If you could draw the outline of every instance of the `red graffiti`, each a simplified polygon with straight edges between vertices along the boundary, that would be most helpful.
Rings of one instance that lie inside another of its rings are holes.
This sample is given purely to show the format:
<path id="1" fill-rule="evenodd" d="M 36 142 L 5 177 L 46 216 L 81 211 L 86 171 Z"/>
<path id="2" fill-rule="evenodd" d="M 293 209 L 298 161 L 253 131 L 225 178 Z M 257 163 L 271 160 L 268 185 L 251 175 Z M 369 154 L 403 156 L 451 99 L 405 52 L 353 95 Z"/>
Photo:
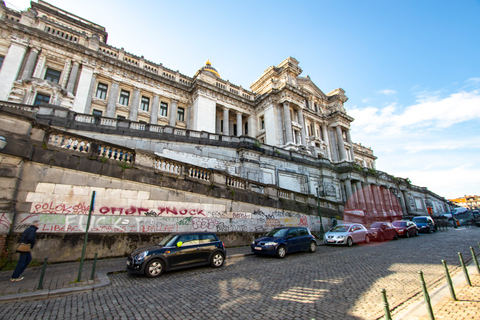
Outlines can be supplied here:
<path id="1" fill-rule="evenodd" d="M 196 218 L 192 218 L 192 223 L 193 229 L 211 229 L 215 228 L 217 224 L 219 224 L 218 220 L 214 219 L 208 219 L 198 218 L 194 217 Z"/>
<path id="2" fill-rule="evenodd" d="M 84 203 L 80 203 L 75 205 L 68 206 L 64 204 L 55 204 L 52 202 L 49 203 L 35 204 L 33 213 L 38 213 L 61 214 L 88 214 L 90 206 Z"/>
<path id="3" fill-rule="evenodd" d="M 158 207 L 159 213 L 158 215 L 162 215 L 163 213 L 167 214 L 180 215 L 187 215 L 187 214 L 192 216 L 199 215 L 206 216 L 203 212 L 203 210 L 197 209 L 188 209 L 184 208 L 178 209 L 174 207 Z"/>
<path id="4" fill-rule="evenodd" d="M 126 215 L 135 215 L 133 214 L 141 215 L 149 211 L 149 209 L 145 208 L 130 206 L 130 207 L 126 209 L 119 207 L 101 207 L 99 210 L 100 213 L 105 214 L 109 213 L 113 215 L 117 215 L 115 214 L 121 215 L 125 214 Z"/>
<path id="5" fill-rule="evenodd" d="M 308 223 L 307 216 L 301 216 L 299 224 L 299 226 L 303 226 L 308 227 Z"/>
<path id="6" fill-rule="evenodd" d="M 8 228 L 10 228 L 10 224 L 11 224 L 10 220 L 5 216 L 5 213 L 3 213 L 0 219 L 0 225 L 2 225 Z"/>

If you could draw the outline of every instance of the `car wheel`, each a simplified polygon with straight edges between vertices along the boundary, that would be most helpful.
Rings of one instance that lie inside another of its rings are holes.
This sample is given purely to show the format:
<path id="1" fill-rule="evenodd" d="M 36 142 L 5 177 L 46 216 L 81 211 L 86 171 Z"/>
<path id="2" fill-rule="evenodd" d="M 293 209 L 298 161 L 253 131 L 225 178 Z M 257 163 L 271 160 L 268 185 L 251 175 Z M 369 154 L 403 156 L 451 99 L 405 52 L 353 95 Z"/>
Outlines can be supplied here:
<path id="1" fill-rule="evenodd" d="M 286 247 L 284 245 L 280 245 L 277 249 L 276 256 L 281 259 L 285 257 L 286 253 Z"/>
<path id="2" fill-rule="evenodd" d="M 146 266 L 145 271 L 145 275 L 148 277 L 152 278 L 160 276 L 163 273 L 164 269 L 164 263 L 160 260 L 151 260 Z"/>
<path id="3" fill-rule="evenodd" d="M 415 231 L 415 236 L 418 236 L 419 234 L 419 232 L 417 228 Z"/>
<path id="4" fill-rule="evenodd" d="M 371 236 L 367 235 L 365 237 L 365 243 L 367 243 L 367 245 L 370 241 L 370 237 Z"/>
<path id="5" fill-rule="evenodd" d="M 212 255 L 210 263 L 212 267 L 216 268 L 220 267 L 224 264 L 225 258 L 224 260 L 224 256 L 221 252 L 217 252 Z"/>
<path id="6" fill-rule="evenodd" d="M 410 231 L 408 230 L 406 230 L 405 237 L 408 238 L 410 237 Z"/>
<path id="7" fill-rule="evenodd" d="M 380 234 L 379 236 L 379 240 L 380 242 L 384 242 L 385 241 L 385 237 L 384 234 Z"/>
<path id="8" fill-rule="evenodd" d="M 437 230 L 436 226 L 435 228 L 434 226 L 433 232 L 435 233 Z"/>
<path id="9" fill-rule="evenodd" d="M 353 245 L 353 241 L 352 238 L 348 237 L 350 238 L 347 238 L 347 246 L 351 247 Z"/>
<path id="10" fill-rule="evenodd" d="M 316 252 L 317 246 L 316 242 L 314 241 L 312 241 L 309 246 L 309 250 L 307 250 L 311 253 L 312 253 Z"/>
<path id="11" fill-rule="evenodd" d="M 395 232 L 393 239 L 396 240 L 398 240 L 399 236 L 398 237 L 398 233 Z"/>

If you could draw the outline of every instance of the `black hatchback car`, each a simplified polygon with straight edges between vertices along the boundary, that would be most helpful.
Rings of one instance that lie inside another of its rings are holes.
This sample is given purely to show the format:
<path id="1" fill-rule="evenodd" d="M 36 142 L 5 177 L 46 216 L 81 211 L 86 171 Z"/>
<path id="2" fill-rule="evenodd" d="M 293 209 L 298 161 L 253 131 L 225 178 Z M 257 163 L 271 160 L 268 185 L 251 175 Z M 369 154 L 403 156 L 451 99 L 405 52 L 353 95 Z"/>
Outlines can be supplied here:
<path id="1" fill-rule="evenodd" d="M 391 223 L 387 222 L 374 222 L 369 228 L 369 230 L 370 236 L 372 240 L 377 240 L 381 242 L 388 240 L 393 239 L 397 240 L 399 236 L 396 229 Z"/>
<path id="2" fill-rule="evenodd" d="M 315 238 L 306 227 L 284 227 L 282 228 L 276 228 L 267 233 L 265 236 L 255 239 L 251 245 L 251 249 L 254 254 L 276 255 L 279 258 L 284 258 L 287 253 L 302 251 L 307 251 L 313 253 L 316 251 L 317 244 Z"/>
<path id="3" fill-rule="evenodd" d="M 144 274 L 148 277 L 155 277 L 159 276 L 165 271 L 173 270 L 210 264 L 212 267 L 217 268 L 223 266 L 226 256 L 226 250 L 224 245 L 215 233 L 200 232 L 194 233 L 180 233 L 170 234 L 157 245 L 136 249 L 127 259 L 127 271 L 131 273 Z"/>

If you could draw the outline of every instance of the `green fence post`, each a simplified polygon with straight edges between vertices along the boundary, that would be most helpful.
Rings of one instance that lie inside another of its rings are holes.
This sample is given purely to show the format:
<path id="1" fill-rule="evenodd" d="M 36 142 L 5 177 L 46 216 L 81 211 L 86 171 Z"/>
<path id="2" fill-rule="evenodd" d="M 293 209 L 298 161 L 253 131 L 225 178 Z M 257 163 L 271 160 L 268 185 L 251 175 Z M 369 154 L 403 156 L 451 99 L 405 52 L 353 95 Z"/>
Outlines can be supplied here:
<path id="1" fill-rule="evenodd" d="M 465 277 L 468 285 L 471 286 L 472 286 L 471 283 L 468 273 L 468 271 L 465 265 L 463 257 L 461 253 L 462 252 L 458 252 L 458 253 L 460 260 L 461 265 L 464 272 Z"/>
<path id="2" fill-rule="evenodd" d="M 420 276 L 422 288 L 424 296 L 425 303 L 426 303 L 429 316 L 431 320 L 435 320 L 434 313 L 433 315 L 433 310 L 431 304 L 430 298 L 427 289 L 426 284 L 424 278 L 423 272 L 422 271 L 418 271 L 418 272 Z"/>
<path id="3" fill-rule="evenodd" d="M 77 282 L 80 282 L 82 273 L 83 265 L 85 254 L 88 238 L 88 228 L 89 230 L 90 221 L 94 205 L 96 191 L 93 191 L 92 194 L 90 207 L 87 222 L 83 247 L 82 252 L 80 263 L 80 266 L 77 278 Z"/>
<path id="4" fill-rule="evenodd" d="M 39 282 L 38 289 L 43 289 L 43 282 L 46 269 L 47 262 L 48 258 L 46 258 L 48 257 L 44 258 L 44 263 L 42 269 L 40 278 Z"/>
<path id="5" fill-rule="evenodd" d="M 391 314 L 389 309 L 389 305 L 386 294 L 386 290 L 384 289 L 381 290 L 384 307 L 385 313 L 385 320 L 392 320 Z"/>
<path id="6" fill-rule="evenodd" d="M 475 264 L 477 268 L 477 271 L 480 275 L 480 266 L 478 260 L 474 251 L 473 247 L 470 247 L 471 252 L 472 256 L 472 260 L 473 259 Z"/>
<path id="7" fill-rule="evenodd" d="M 94 261 L 93 263 L 91 276 L 91 280 L 94 280 L 96 266 L 97 258 L 98 253 L 95 253 Z"/>
<path id="8" fill-rule="evenodd" d="M 449 286 L 451 296 L 453 300 L 457 300 L 453 285 L 449 272 L 446 261 L 444 260 L 442 260 L 442 264 L 444 265 L 446 275 L 447 283 Z"/>

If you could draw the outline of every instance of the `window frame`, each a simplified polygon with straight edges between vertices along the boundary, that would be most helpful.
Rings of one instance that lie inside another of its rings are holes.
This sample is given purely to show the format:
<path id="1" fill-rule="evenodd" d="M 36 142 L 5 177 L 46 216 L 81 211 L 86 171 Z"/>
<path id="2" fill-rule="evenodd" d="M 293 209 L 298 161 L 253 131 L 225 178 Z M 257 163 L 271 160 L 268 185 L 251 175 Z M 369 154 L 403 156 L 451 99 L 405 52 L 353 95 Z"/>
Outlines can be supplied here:
<path id="1" fill-rule="evenodd" d="M 162 102 L 160 102 L 159 113 L 159 115 L 163 117 L 167 117 L 168 115 L 168 103 Z"/>
<path id="2" fill-rule="evenodd" d="M 100 82 L 97 85 L 97 89 L 96 91 L 95 98 L 103 100 L 105 100 L 107 95 L 108 89 L 108 85 Z M 105 86 L 105 88 L 101 88 L 100 86 Z"/>
<path id="3" fill-rule="evenodd" d="M 122 89 L 120 92 L 119 97 L 119 101 L 117 102 L 121 105 L 125 106 L 129 106 L 129 102 L 130 92 Z M 125 101 L 126 99 L 126 104 L 124 103 Z"/>
<path id="4" fill-rule="evenodd" d="M 59 84 L 61 76 L 61 71 L 56 70 L 52 68 L 47 67 L 45 74 L 44 80 Z M 58 72 L 58 78 L 57 76 L 56 72 L 57 74 Z"/>
<path id="5" fill-rule="evenodd" d="M 141 97 L 140 106 L 140 110 L 143 111 L 147 112 L 149 111 L 150 99 L 149 97 L 143 96 Z"/>
<path id="6" fill-rule="evenodd" d="M 177 110 L 177 120 L 181 122 L 184 122 L 185 120 L 185 108 L 181 107 L 178 107 Z"/>
<path id="7" fill-rule="evenodd" d="M 39 105 L 43 102 L 50 103 L 51 95 L 49 95 L 37 92 L 37 93 L 35 97 L 33 105 Z M 39 95 L 44 97 L 48 97 L 48 101 L 46 101 L 43 99 L 40 101 L 39 102 L 38 100 L 39 96 Z M 38 103 L 36 102 L 38 101 Z"/>

